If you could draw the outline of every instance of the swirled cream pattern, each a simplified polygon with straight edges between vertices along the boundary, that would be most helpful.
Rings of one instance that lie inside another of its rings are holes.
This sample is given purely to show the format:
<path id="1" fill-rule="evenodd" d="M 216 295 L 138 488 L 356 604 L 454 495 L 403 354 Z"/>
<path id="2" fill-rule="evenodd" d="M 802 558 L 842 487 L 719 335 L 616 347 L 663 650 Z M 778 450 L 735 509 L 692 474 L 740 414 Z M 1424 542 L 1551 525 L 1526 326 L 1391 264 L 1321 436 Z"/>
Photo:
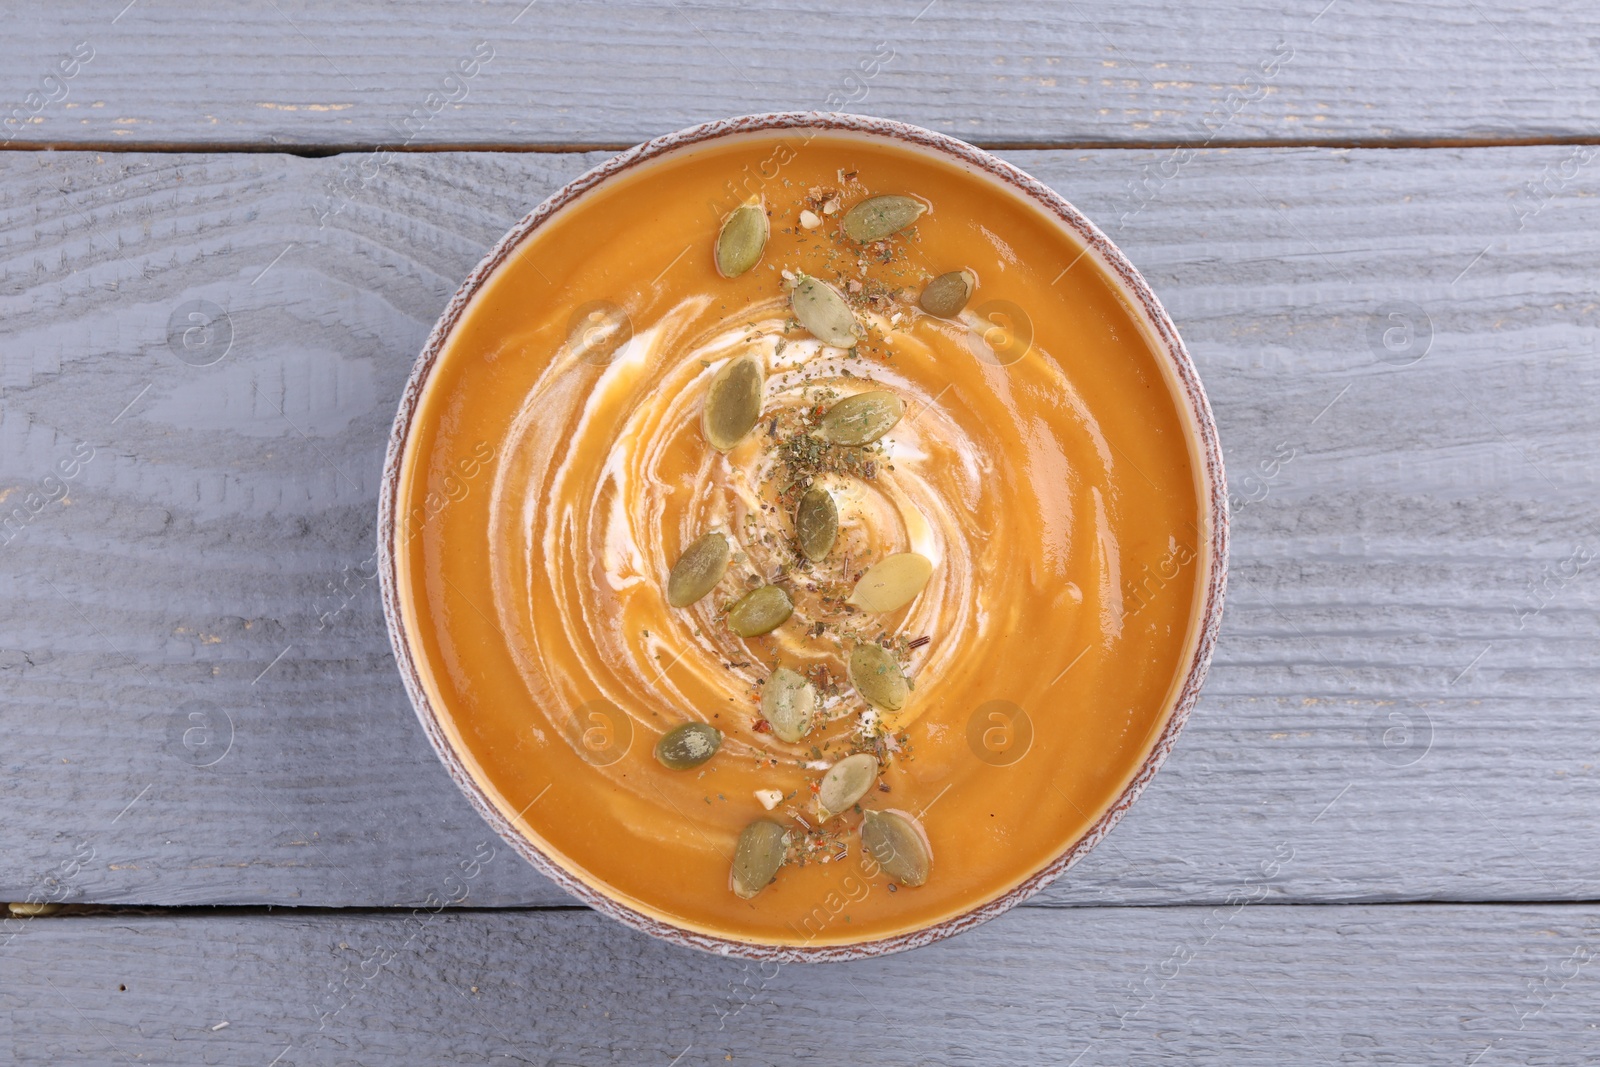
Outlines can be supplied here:
<path id="1" fill-rule="evenodd" d="M 775 752 L 804 757 L 817 738 L 791 746 L 755 729 L 755 693 L 774 667 L 823 664 L 843 680 L 850 642 L 839 638 L 840 625 L 932 640 L 912 659 L 913 699 L 885 725 L 900 730 L 940 703 L 940 695 L 980 688 L 987 647 L 1021 638 L 1019 610 L 1043 586 L 1071 599 L 1082 595 L 1067 574 L 1075 536 L 1085 527 L 1101 539 L 1096 555 L 1114 557 L 1101 469 L 1085 479 L 1066 456 L 1109 458 L 1106 443 L 1054 359 L 1037 352 L 1018 366 L 1002 368 L 974 344 L 976 321 L 953 325 L 919 315 L 917 328 L 873 316 L 868 323 L 894 351 L 892 360 L 868 360 L 825 346 L 796 329 L 778 299 L 708 321 L 710 299 L 693 296 L 645 326 L 605 362 L 576 339 L 563 346 L 540 376 L 514 420 L 494 486 L 489 545 L 497 621 L 513 652 L 542 741 L 582 748 L 582 724 L 569 721 L 570 709 L 602 701 L 629 717 L 631 733 L 647 742 L 684 719 L 713 719 L 726 735 L 724 752 L 736 758 Z M 842 396 L 872 388 L 890 389 L 907 407 L 867 478 L 836 473 L 819 476 L 840 507 L 840 539 L 814 572 L 794 570 L 792 515 L 777 500 L 786 481 L 772 454 L 777 415 L 805 413 L 819 395 Z M 744 353 L 759 356 L 767 372 L 764 417 L 754 433 L 727 455 L 714 452 L 701 436 L 701 407 L 709 379 L 726 360 Z M 934 562 L 933 578 L 910 607 L 882 618 L 850 617 L 821 599 L 829 580 L 847 584 L 871 562 L 898 551 L 916 551 Z M 709 530 L 722 531 L 735 546 L 734 562 L 717 590 L 687 610 L 669 608 L 661 589 L 680 548 Z M 741 641 L 719 619 L 720 610 L 753 584 L 786 574 L 796 614 L 768 637 Z M 876 715 L 846 686 L 826 701 L 827 737 L 850 731 Z M 1113 573 L 1087 576 L 1096 602 L 1115 596 Z M 1042 694 L 1051 679 L 1044 676 L 1025 688 Z M 966 362 L 959 377 L 949 374 L 951 359 Z M 649 785 L 632 780 L 623 789 L 641 794 Z"/>

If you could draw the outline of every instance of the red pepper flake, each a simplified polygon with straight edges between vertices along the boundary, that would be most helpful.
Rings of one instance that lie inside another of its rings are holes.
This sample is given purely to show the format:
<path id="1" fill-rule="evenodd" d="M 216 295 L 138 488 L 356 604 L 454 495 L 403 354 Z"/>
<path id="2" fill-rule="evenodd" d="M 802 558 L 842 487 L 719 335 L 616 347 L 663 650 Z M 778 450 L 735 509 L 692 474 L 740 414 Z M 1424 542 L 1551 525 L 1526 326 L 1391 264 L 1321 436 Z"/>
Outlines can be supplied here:
<path id="1" fill-rule="evenodd" d="M 765 718 L 757 718 L 753 721 L 752 728 L 755 732 L 764 733 L 771 731 L 771 725 Z"/>
<path id="2" fill-rule="evenodd" d="M 930 636 L 925 635 L 917 638 L 911 641 L 908 646 L 911 649 L 918 649 L 928 644 L 932 641 Z"/>

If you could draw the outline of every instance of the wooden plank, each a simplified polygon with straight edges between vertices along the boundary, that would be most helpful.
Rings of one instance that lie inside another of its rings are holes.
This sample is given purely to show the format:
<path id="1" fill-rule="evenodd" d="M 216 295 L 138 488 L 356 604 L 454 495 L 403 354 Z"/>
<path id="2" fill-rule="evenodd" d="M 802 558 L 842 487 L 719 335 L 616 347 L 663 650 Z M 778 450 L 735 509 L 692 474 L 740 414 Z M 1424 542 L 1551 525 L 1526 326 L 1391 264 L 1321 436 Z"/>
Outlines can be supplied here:
<path id="1" fill-rule="evenodd" d="M 1585 387 L 1597 374 L 1591 270 L 1600 244 L 1600 204 L 1591 170 L 1566 178 L 1574 148 L 1468 150 L 1243 150 L 1197 153 L 1160 182 L 1164 151 L 1017 152 L 1013 156 L 1106 225 L 1153 281 L 1194 351 L 1217 411 L 1238 497 L 1232 594 L 1210 685 L 1175 754 L 1121 828 L 1043 900 L 1049 904 L 1216 902 L 1267 859 L 1292 853 L 1269 892 L 1282 901 L 1593 899 L 1600 896 L 1595 753 L 1600 584 L 1593 581 L 1596 420 Z M 13 154 L 0 158 L 0 484 L 12 508 L 79 447 L 93 448 L 58 499 L 4 528 L 0 665 L 8 817 L 0 826 L 0 897 L 143 903 L 418 904 L 488 836 L 426 748 L 394 673 L 372 583 L 366 580 L 380 453 L 400 385 L 432 319 L 481 252 L 540 197 L 596 158 L 542 154 L 404 156 L 336 202 L 349 161 L 276 156 Z M 507 857 L 484 873 L 472 893 L 480 904 L 553 903 L 564 898 Z M 226 309 L 232 332 L 227 357 L 202 367 L 216 348 L 182 348 L 185 309 L 196 300 Z M 1404 350 L 1404 315 L 1415 317 L 1417 347 Z"/>
<path id="2" fill-rule="evenodd" d="M 518 0 L 444 6 L 371 0 L 334 7 L 293 0 L 212 10 L 145 2 L 105 4 L 68 0 L 15 13 L 0 44 L 0 140 L 25 145 L 123 146 L 602 146 L 631 144 L 699 121 L 765 110 L 851 110 L 914 122 L 990 145 L 1412 142 L 1459 139 L 1593 138 L 1600 130 L 1600 70 L 1590 54 L 1596 11 L 1582 0 L 1528 6 L 1502 0 L 1461 4 L 1445 0 L 1255 0 L 1176 5 L 1160 0 L 1133 0 L 1113 6 L 1027 0 L 996 6 L 945 0 L 887 0 L 812 8 L 768 2 L 541 4 Z"/>
<path id="3" fill-rule="evenodd" d="M 586 911 L 406 915 L 52 919 L 31 921 L 5 947 L 4 1046 L 16 1063 L 388 1063 L 680 1064 L 773 1063 L 1004 1064 L 1021 1062 L 1206 1064 L 1359 1063 L 1449 1064 L 1574 1063 L 1592 1061 L 1600 910 L 1592 906 L 1251 906 L 1246 899 L 1218 908 L 1093 908 L 1065 913 L 1026 908 L 951 941 L 907 954 L 855 964 L 777 966 L 720 959 L 654 942 Z"/>

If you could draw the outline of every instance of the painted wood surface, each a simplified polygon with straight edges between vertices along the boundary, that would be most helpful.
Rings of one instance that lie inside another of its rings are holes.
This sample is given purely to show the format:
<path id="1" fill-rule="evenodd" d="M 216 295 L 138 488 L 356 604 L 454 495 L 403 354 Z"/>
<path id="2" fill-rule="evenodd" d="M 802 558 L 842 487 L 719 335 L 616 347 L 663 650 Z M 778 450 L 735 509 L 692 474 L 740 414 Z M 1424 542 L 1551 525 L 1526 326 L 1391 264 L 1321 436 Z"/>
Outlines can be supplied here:
<path id="1" fill-rule="evenodd" d="M 1592 1063 L 1599 1041 L 1593 1020 L 1600 1002 L 1600 910 L 1592 906 L 1419 905 L 1296 907 L 1251 904 L 1244 894 L 1233 904 L 1210 908 L 1020 909 L 955 940 L 887 959 L 851 964 L 777 966 L 719 959 L 657 943 L 586 911 L 369 915 L 55 918 L 17 925 L 0 954 L 8 980 L 0 990 L 0 1046 L 19 1064 L 97 1063 L 314 1065 L 519 1063 L 544 1065 L 911 1064 L 1321 1064 L 1494 1065 Z"/>
<path id="2" fill-rule="evenodd" d="M 0 156 L 0 664 L 7 818 L 0 825 L 0 898 L 146 904 L 419 905 L 489 837 L 428 750 L 394 673 L 370 571 L 377 470 L 398 390 L 434 316 L 480 254 L 543 195 L 601 157 L 563 154 L 411 154 L 371 166 L 363 156 L 8 153 Z M 1595 265 L 1600 233 L 1592 148 L 1547 146 L 1502 149 L 1017 151 L 1009 157 L 1053 185 L 1112 233 L 1167 304 L 1197 359 L 1219 420 L 1235 492 L 1233 586 L 1211 682 L 1174 755 L 1122 826 L 1040 902 L 1053 905 L 1221 903 L 1273 856 L 1290 856 L 1265 892 L 1272 901 L 1585 900 L 1600 896 L 1595 546 Z M 471 888 L 474 904 L 559 904 L 565 897 L 509 861 L 487 869 Z"/>
<path id="3" fill-rule="evenodd" d="M 1255 0 L 1190 4 L 1137 0 L 1111 5 L 1048 1 L 880 0 L 841 6 L 729 2 L 559 3 L 543 0 L 437 5 L 418 0 L 321 5 L 302 0 L 215 6 L 156 0 L 67 1 L 18 7 L 0 38 L 0 141 L 31 145 L 158 146 L 623 146 L 707 119 L 772 110 L 849 110 L 909 121 L 989 145 L 1417 142 L 1443 140 L 1593 138 L 1600 133 L 1600 17 L 1586 0 L 1527 4 L 1504 0 Z"/>

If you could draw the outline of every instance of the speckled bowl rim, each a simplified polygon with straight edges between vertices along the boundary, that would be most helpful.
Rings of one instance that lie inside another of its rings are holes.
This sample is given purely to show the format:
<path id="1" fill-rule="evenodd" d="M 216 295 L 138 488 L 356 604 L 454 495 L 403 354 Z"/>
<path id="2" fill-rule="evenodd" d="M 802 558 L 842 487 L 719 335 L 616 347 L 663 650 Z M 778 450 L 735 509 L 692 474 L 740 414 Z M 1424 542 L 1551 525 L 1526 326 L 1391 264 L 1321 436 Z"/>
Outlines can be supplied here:
<path id="1" fill-rule="evenodd" d="M 870 958 L 926 945 L 973 928 L 1023 902 L 1057 879 L 1107 835 L 1143 790 L 1166 758 L 1197 700 L 1210 663 L 1223 610 L 1228 542 L 1227 496 L 1221 450 L 1211 409 L 1195 368 L 1169 316 L 1144 279 L 1108 237 L 1057 193 L 1011 164 L 960 140 L 897 121 L 837 113 L 794 112 L 760 114 L 709 122 L 658 137 L 615 156 L 563 186 L 512 228 L 470 273 L 435 325 L 406 383 L 388 443 L 382 479 L 378 520 L 378 555 L 383 609 L 393 649 L 406 691 L 429 739 L 453 779 L 482 817 L 532 866 L 586 905 L 629 926 L 673 943 L 721 955 L 776 962 L 828 962 Z M 398 580 L 396 507 L 413 420 L 434 368 L 456 324 L 482 285 L 525 239 L 554 214 L 604 182 L 667 153 L 727 137 L 787 129 L 874 135 L 944 154 L 1026 195 L 1076 234 L 1142 306 L 1158 350 L 1186 399 L 1201 471 L 1203 517 L 1208 521 L 1208 582 L 1199 604 L 1199 632 L 1183 683 L 1161 733 L 1127 786 L 1095 823 L 1052 862 L 1004 894 L 937 923 L 883 938 L 844 945 L 799 946 L 767 944 L 711 935 L 677 926 L 636 910 L 575 877 L 516 829 L 472 776 L 447 738 L 439 713 L 431 706 L 406 633 Z"/>

